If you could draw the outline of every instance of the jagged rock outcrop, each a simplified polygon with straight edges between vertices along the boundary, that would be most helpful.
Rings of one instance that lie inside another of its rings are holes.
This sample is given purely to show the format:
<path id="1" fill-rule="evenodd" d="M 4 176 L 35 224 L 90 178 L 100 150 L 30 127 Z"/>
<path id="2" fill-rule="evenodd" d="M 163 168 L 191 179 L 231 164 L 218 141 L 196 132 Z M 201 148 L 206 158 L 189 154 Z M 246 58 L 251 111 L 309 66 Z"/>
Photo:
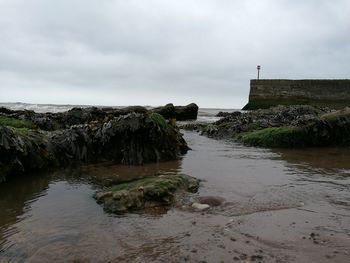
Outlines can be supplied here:
<path id="1" fill-rule="evenodd" d="M 113 118 L 133 113 L 140 113 L 144 114 L 154 112 L 161 114 L 166 120 L 173 118 L 180 120 L 191 120 L 197 118 L 198 110 L 198 106 L 193 103 L 186 106 L 175 106 L 172 104 L 168 104 L 163 107 L 156 108 L 150 111 L 141 106 L 131 106 L 123 108 L 101 107 L 73 108 L 69 111 L 56 113 L 39 113 L 29 110 L 12 110 L 1 107 L 0 110 L 0 114 L 13 118 L 29 121 L 35 125 L 38 128 L 42 130 L 51 131 L 62 129 L 66 129 L 74 125 L 85 124 L 89 124 L 92 122 L 107 122 Z"/>
<path id="2" fill-rule="evenodd" d="M 338 111 L 305 105 L 297 106 L 279 106 L 268 109 L 264 109 L 247 112 L 234 112 L 214 123 L 205 125 L 191 124 L 187 124 L 181 128 L 197 130 L 209 137 L 221 139 L 232 139 L 249 145 L 267 147 L 285 147 L 346 146 L 350 146 L 350 109 L 348 108 Z"/>
<path id="3" fill-rule="evenodd" d="M 65 166 L 78 163 L 87 163 L 107 161 L 111 161 L 124 164 L 140 164 L 150 162 L 154 162 L 177 159 L 189 149 L 186 143 L 176 127 L 166 123 L 165 119 L 155 113 L 151 114 L 131 113 L 130 114 L 114 117 L 105 122 L 93 122 L 89 124 L 74 125 L 67 129 L 56 130 L 50 132 L 25 128 L 16 128 L 0 125 L 0 178 L 4 179 L 7 175 L 58 166 Z"/>
<path id="4" fill-rule="evenodd" d="M 241 133 L 267 128 L 285 126 L 301 126 L 310 123 L 311 121 L 319 119 L 321 115 L 331 111 L 329 108 L 317 108 L 305 105 L 300 105 L 298 106 L 279 106 L 268 109 L 263 109 L 247 112 L 233 112 L 218 121 L 203 128 L 202 129 L 203 134 L 215 138 L 232 138 Z"/>

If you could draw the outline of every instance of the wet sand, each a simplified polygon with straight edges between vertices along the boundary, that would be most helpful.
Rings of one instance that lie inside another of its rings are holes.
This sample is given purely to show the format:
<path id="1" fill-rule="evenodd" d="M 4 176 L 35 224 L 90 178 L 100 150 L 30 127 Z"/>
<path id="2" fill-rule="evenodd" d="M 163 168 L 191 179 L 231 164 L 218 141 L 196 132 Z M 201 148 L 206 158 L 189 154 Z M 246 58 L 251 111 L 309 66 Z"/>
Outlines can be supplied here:
<path id="1" fill-rule="evenodd" d="M 0 262 L 350 262 L 350 149 L 328 149 L 272 150 L 247 147 L 229 142 L 213 140 L 191 132 L 185 132 L 185 137 L 192 149 L 182 160 L 178 161 L 134 167 L 107 164 L 84 167 L 47 174 L 16 178 L 0 185 Z M 107 183 L 157 173 L 183 173 L 202 179 L 199 192 L 186 197 L 184 203 L 167 211 L 160 209 L 120 216 L 105 213 L 92 197 L 94 192 Z M 195 211 L 188 204 L 202 196 L 217 196 L 226 199 L 223 204 L 205 211 Z"/>

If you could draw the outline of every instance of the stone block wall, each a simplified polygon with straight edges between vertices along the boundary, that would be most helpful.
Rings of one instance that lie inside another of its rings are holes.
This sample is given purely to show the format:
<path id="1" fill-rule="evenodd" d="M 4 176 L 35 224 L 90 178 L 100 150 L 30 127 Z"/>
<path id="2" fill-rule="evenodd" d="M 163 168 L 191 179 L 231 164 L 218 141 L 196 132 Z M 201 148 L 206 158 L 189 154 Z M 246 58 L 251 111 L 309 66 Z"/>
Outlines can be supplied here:
<path id="1" fill-rule="evenodd" d="M 305 104 L 317 106 L 327 106 L 333 108 L 343 108 L 350 105 L 350 79 L 344 79 L 340 80 L 332 79 L 316 79 L 300 80 L 278 79 L 269 79 L 257 80 L 255 79 L 250 81 L 250 89 L 249 102 L 243 109 L 249 110 L 263 108 L 267 108 L 278 105 L 292 105 Z"/>

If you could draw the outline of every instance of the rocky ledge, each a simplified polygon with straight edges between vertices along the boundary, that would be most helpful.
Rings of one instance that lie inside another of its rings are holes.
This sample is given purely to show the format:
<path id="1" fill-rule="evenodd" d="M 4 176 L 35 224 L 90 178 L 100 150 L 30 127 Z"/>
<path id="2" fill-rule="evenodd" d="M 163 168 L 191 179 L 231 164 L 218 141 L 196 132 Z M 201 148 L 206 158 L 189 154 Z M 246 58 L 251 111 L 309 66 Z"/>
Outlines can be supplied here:
<path id="1" fill-rule="evenodd" d="M 98 203 L 103 205 L 104 209 L 109 212 L 116 213 L 124 213 L 129 211 L 133 211 L 151 207 L 168 206 L 172 205 L 176 200 L 175 193 L 179 191 L 193 192 L 197 192 L 199 185 L 199 180 L 187 175 L 159 175 L 155 176 L 151 176 L 118 184 L 106 189 L 105 191 L 97 192 L 94 196 Z"/>
<path id="2" fill-rule="evenodd" d="M 299 106 L 279 106 L 268 109 L 245 112 L 235 112 L 228 114 L 223 114 L 226 116 L 215 123 L 204 125 L 192 124 L 182 127 L 186 129 L 198 130 L 203 134 L 213 138 L 224 139 L 231 139 L 249 145 L 267 147 L 296 147 L 339 146 L 350 146 L 350 108 L 336 111 L 328 108 L 324 108 L 301 105 Z"/>
<path id="3" fill-rule="evenodd" d="M 148 109 L 141 106 L 132 106 L 123 108 L 101 107 L 74 108 L 66 112 L 52 113 L 39 113 L 29 110 L 11 110 L 6 108 L 0 107 L 0 115 L 5 116 L 24 121 L 29 122 L 41 130 L 51 131 L 61 129 L 67 129 L 73 125 L 86 124 L 93 122 L 106 122 L 116 117 L 118 117 L 132 113 L 150 114 L 153 112 L 158 113 L 168 120 L 170 119 L 183 120 L 190 120 L 197 119 L 198 107 L 196 104 L 192 103 L 186 106 L 175 106 L 172 104 L 168 104 L 164 106 L 152 109 Z"/>
<path id="4" fill-rule="evenodd" d="M 106 119 L 93 121 L 83 124 L 73 125 L 68 128 L 50 131 L 39 129 L 36 124 L 27 119 L 15 118 L 10 110 L 9 113 L 0 115 L 0 181 L 10 175 L 57 167 L 62 167 L 79 163 L 92 163 L 108 161 L 124 164 L 138 164 L 177 159 L 189 149 L 178 128 L 170 124 L 159 113 L 143 112 L 134 112 L 116 117 L 112 116 Z"/>

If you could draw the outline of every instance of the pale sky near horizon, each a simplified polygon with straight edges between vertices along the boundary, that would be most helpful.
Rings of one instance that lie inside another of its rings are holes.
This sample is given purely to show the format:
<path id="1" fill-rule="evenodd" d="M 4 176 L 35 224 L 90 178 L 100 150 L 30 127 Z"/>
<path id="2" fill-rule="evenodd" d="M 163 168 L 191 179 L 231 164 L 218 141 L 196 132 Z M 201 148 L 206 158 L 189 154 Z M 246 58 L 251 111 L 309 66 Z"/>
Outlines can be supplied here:
<path id="1" fill-rule="evenodd" d="M 256 77 L 256 64 L 262 65 L 261 78 L 282 78 L 301 79 L 314 78 L 341 79 L 350 78 L 350 0 L 344 0 L 239 0 L 40 0 L 0 0 L 0 102 L 112 105 L 162 105 L 171 102 L 180 106 L 195 101 L 200 107 L 241 108 L 248 101 L 249 80 Z"/>

